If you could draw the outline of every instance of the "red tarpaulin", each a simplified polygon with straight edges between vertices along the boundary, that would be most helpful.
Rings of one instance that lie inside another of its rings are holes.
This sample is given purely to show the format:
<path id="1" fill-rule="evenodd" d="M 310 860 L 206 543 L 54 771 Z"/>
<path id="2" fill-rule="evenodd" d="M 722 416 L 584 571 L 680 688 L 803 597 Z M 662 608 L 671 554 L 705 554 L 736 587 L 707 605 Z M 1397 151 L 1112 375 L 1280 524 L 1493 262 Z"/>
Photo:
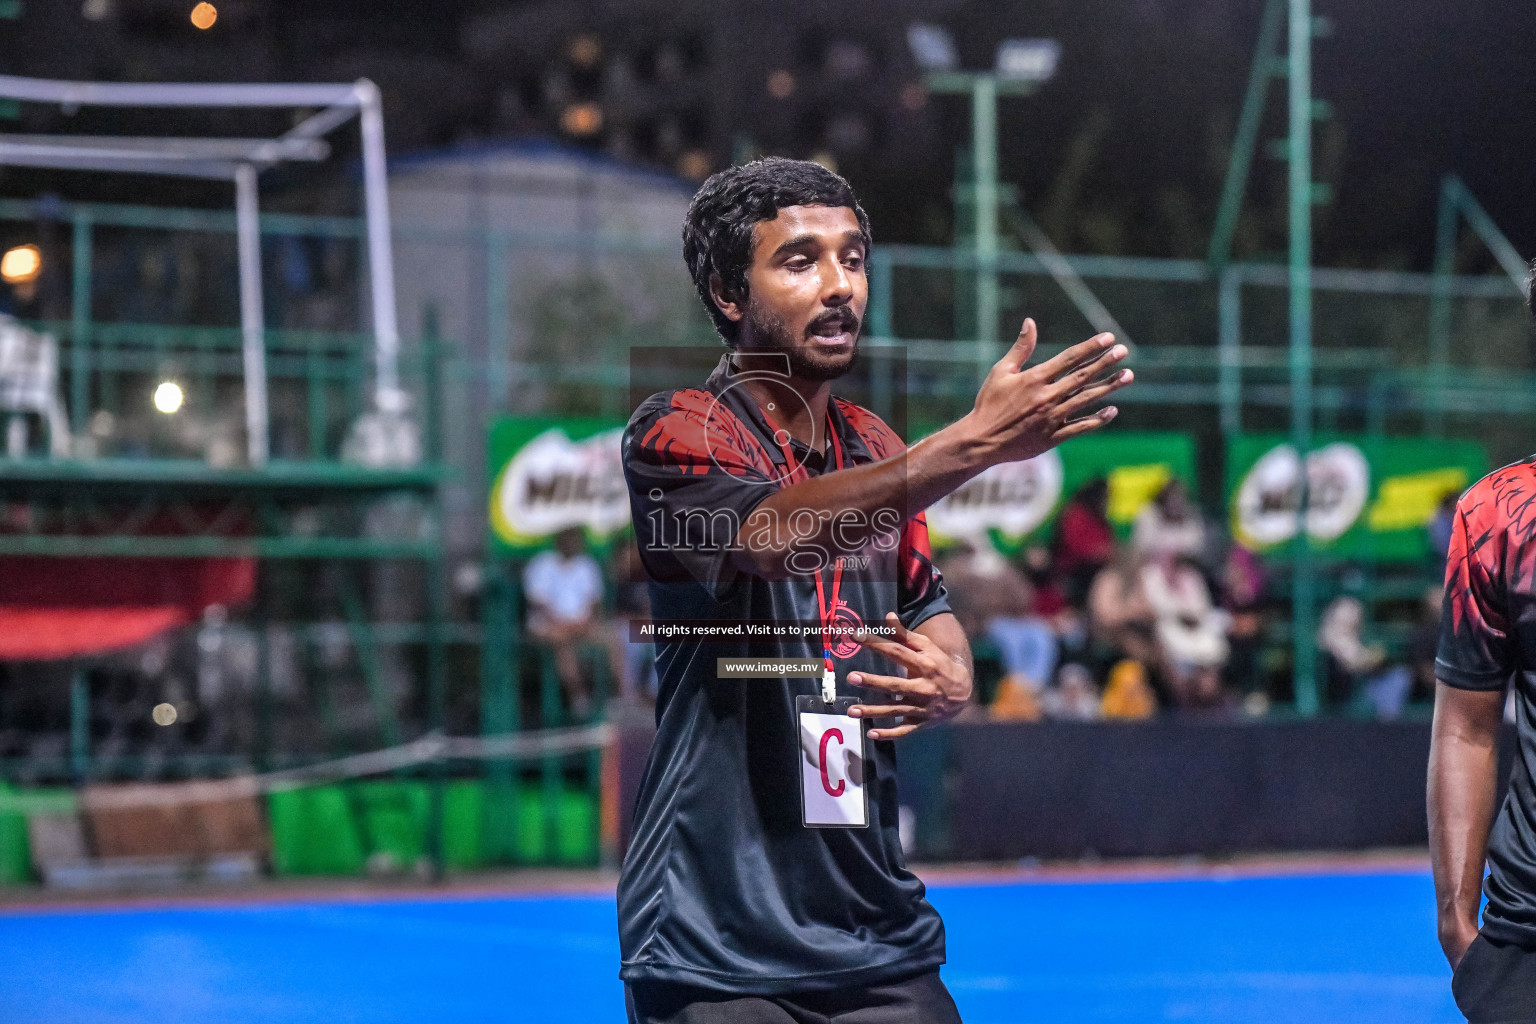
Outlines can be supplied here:
<path id="1" fill-rule="evenodd" d="M 104 653 L 138 645 L 169 629 L 196 620 L 210 604 L 237 605 L 249 600 L 255 589 L 255 561 L 251 559 L 176 559 L 15 557 L 0 559 L 0 660 L 52 660 Z"/>

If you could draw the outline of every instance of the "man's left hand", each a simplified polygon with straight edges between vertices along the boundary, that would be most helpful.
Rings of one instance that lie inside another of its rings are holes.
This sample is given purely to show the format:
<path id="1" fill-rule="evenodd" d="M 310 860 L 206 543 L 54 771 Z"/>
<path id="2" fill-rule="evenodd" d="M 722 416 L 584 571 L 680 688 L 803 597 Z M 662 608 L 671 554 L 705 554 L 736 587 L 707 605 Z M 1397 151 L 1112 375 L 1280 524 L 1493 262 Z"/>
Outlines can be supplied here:
<path id="1" fill-rule="evenodd" d="M 853 717 L 875 717 L 900 716 L 900 724 L 889 728 L 873 729 L 868 733 L 871 739 L 893 739 L 905 736 L 923 725 L 948 719 L 959 713 L 969 701 L 973 684 L 971 671 L 963 658 L 946 652 L 932 639 L 921 633 L 903 628 L 896 613 L 887 613 L 886 623 L 895 629 L 895 636 L 890 638 L 861 633 L 854 638 L 865 647 L 885 656 L 903 667 L 907 673 L 906 678 L 862 672 L 849 673 L 848 681 L 851 685 L 876 689 L 888 695 L 889 703 L 856 705 L 848 712 Z"/>

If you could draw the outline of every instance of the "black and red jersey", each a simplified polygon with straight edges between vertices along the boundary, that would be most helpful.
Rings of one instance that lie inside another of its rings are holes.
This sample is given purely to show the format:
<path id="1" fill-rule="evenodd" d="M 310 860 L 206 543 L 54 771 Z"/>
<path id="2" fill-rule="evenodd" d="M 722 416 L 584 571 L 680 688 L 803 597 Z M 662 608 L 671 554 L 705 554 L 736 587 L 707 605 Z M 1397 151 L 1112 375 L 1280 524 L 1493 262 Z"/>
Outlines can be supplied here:
<path id="1" fill-rule="evenodd" d="M 893 743 L 876 741 L 870 765 L 870 828 L 812 830 L 801 825 L 795 697 L 819 692 L 818 679 L 719 679 L 716 658 L 821 658 L 821 641 L 814 635 L 802 639 L 746 637 L 728 640 L 657 639 L 658 730 L 638 796 L 634 832 L 621 872 L 618 900 L 623 979 L 666 981 L 762 995 L 877 983 L 935 968 L 944 961 L 944 929 L 919 880 L 906 869 L 900 847 Z M 730 550 L 759 503 L 799 475 L 833 471 L 833 448 L 821 453 L 779 434 L 735 375 L 727 355 L 702 388 L 684 388 L 652 396 L 635 411 L 623 438 L 623 459 L 641 557 L 651 578 L 651 619 L 658 627 L 670 622 L 819 622 L 820 611 L 812 574 L 772 582 L 738 570 Z M 908 628 L 949 609 L 940 575 L 931 562 L 925 518 L 919 514 L 844 559 L 836 621 L 843 624 L 879 623 L 894 610 Z M 829 415 L 845 466 L 879 461 L 905 451 L 902 440 L 877 416 L 851 403 L 834 398 Z M 896 675 L 891 663 L 849 642 L 832 652 L 840 682 L 851 669 Z"/>
<path id="2" fill-rule="evenodd" d="M 1536 725 L 1536 563 L 1536 463 L 1536 458 L 1507 466 L 1487 476 L 1465 493 L 1457 505 L 1448 555 L 1445 598 L 1436 662 L 1436 677 L 1449 686 L 1473 690 L 1501 690 L 1513 685 L 1518 727 L 1518 745 L 1508 793 L 1490 834 L 1483 931 L 1491 938 L 1536 949 Z"/>

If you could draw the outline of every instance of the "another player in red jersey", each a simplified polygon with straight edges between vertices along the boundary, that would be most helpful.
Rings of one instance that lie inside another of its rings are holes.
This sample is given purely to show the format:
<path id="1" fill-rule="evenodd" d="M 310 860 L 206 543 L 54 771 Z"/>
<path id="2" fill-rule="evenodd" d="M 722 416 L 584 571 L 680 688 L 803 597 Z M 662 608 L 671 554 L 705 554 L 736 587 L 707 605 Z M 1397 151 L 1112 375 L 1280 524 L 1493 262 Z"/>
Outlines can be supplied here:
<path id="1" fill-rule="evenodd" d="M 1448 556 L 1445 599 L 1436 664 L 1437 685 L 1429 770 L 1428 808 L 1440 941 L 1454 972 L 1452 987 L 1458 1006 L 1473 1024 L 1536 1021 L 1536 771 L 1536 503 L 1536 461 L 1536 456 L 1491 473 L 1465 493 L 1457 505 Z M 1495 820 L 1499 729 L 1512 687 L 1518 743 L 1508 794 Z M 1478 924 L 1485 863 L 1487 906 Z"/>

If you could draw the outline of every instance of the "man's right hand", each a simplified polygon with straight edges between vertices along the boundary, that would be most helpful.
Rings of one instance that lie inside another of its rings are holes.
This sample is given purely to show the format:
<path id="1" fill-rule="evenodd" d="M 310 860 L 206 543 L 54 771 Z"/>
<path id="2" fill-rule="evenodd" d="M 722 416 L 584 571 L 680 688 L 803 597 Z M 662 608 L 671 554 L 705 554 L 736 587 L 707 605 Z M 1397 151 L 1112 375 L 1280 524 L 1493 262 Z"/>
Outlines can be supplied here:
<path id="1" fill-rule="evenodd" d="M 1036 366 L 1024 369 L 1037 344 L 1037 329 L 1033 319 L 1026 319 L 1014 345 L 991 369 L 979 390 L 973 410 L 957 424 L 980 449 L 987 464 L 1026 460 L 1047 451 L 1067 439 L 1097 429 L 1113 420 L 1118 411 L 1113 405 L 1090 413 L 1093 405 L 1134 380 L 1132 371 L 1117 368 L 1128 352 L 1111 334 L 1100 334 Z"/>
<path id="2" fill-rule="evenodd" d="M 1439 938 L 1442 949 L 1453 971 L 1457 968 L 1479 931 L 1475 919 L 1467 919 L 1458 915 L 1452 916 L 1442 914 L 1439 923 Z"/>
<path id="3" fill-rule="evenodd" d="M 849 554 L 891 529 L 884 516 L 890 512 L 898 523 L 916 515 L 993 465 L 1032 458 L 1066 440 L 1108 424 L 1116 415 L 1114 407 L 1091 411 L 1099 401 L 1133 380 L 1130 371 L 1117 368 L 1128 352 L 1108 334 L 1099 335 L 1035 367 L 1023 368 L 1035 349 L 1036 326 L 1027 319 L 1016 343 L 989 371 L 969 414 L 893 457 L 805 479 L 772 492 L 752 514 L 777 525 L 761 528 L 740 526 L 734 562 L 742 573 L 778 580 L 797 574 L 789 567 L 789 553 L 797 549 Z M 810 535 L 794 533 L 787 524 L 809 513 L 818 525 Z M 850 510 L 859 514 L 850 526 L 844 517 Z"/>

